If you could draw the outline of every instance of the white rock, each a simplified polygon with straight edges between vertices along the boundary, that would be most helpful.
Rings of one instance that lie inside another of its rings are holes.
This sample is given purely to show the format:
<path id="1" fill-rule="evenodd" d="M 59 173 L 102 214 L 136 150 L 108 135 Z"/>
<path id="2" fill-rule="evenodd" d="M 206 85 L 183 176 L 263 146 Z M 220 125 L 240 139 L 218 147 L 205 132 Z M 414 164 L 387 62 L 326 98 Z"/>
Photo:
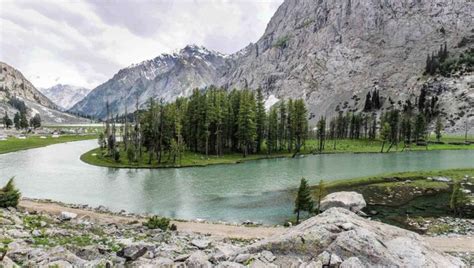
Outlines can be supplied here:
<path id="1" fill-rule="evenodd" d="M 363 195 L 355 192 L 336 192 L 330 194 L 323 198 L 320 209 L 322 212 L 330 208 L 337 207 L 341 207 L 352 211 L 357 212 L 364 208 L 366 205 Z"/>
<path id="2" fill-rule="evenodd" d="M 61 212 L 61 213 L 59 217 L 60 220 L 65 221 L 69 220 L 74 219 L 78 216 L 76 215 L 78 214 L 66 211 L 65 211 Z"/>

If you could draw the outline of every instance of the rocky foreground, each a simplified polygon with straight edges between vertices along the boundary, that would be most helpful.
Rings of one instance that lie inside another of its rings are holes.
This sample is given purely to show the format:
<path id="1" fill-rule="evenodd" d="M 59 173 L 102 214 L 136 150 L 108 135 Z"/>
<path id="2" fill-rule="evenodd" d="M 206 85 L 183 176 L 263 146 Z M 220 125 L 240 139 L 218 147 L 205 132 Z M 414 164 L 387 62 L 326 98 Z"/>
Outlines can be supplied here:
<path id="1" fill-rule="evenodd" d="M 164 267 L 244 267 L 366 267 L 370 266 L 387 267 L 465 267 L 466 265 L 459 259 L 431 248 L 423 238 L 415 233 L 389 225 L 363 218 L 344 208 L 330 208 L 320 215 L 313 217 L 294 227 L 286 229 L 283 233 L 263 240 L 251 240 L 217 237 L 201 234 L 179 231 L 163 231 L 146 227 L 139 221 L 133 219 L 129 222 L 105 223 L 97 222 L 88 217 L 65 211 L 56 216 L 8 208 L 0 210 L 0 256 L 5 255 L 0 265 L 6 267 L 24 266 L 65 267 L 79 266 L 86 267 L 135 266 Z"/>

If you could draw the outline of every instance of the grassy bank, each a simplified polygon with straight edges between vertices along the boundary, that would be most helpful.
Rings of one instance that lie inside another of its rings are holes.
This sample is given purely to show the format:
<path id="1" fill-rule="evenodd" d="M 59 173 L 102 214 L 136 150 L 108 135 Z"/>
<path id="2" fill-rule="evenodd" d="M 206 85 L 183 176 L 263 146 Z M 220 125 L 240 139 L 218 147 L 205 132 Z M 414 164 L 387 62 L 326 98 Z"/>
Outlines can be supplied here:
<path id="1" fill-rule="evenodd" d="M 0 141 L 0 154 L 8 153 L 17 151 L 47 146 L 49 145 L 68 142 L 86 140 L 92 139 L 96 139 L 97 135 L 63 135 L 57 138 L 53 138 L 49 136 L 45 138 L 41 138 L 38 136 L 29 136 L 24 139 L 19 139 L 15 137 L 11 137 L 4 141 Z"/>
<path id="2" fill-rule="evenodd" d="M 291 157 L 294 153 L 289 153 L 286 150 L 271 154 L 266 154 L 264 149 L 264 153 L 260 154 L 252 154 L 244 158 L 242 154 L 236 153 L 226 154 L 220 157 L 212 155 L 206 156 L 202 154 L 187 151 L 183 154 L 182 159 L 175 164 L 166 154 L 159 165 L 155 159 L 149 164 L 149 158 L 147 153 L 144 153 L 142 159 L 137 163 L 129 163 L 125 151 L 121 147 L 120 154 L 120 159 L 118 162 L 111 158 L 106 156 L 105 151 L 97 148 L 82 155 L 81 160 L 89 164 L 98 166 L 122 168 L 153 168 L 182 167 L 203 166 L 219 164 L 233 164 L 245 161 L 272 158 Z M 380 153 L 381 142 L 376 140 L 336 140 L 336 149 L 333 148 L 334 141 L 327 141 L 325 150 L 321 153 Z M 442 140 L 446 144 L 430 144 L 427 146 L 418 146 L 412 145 L 411 149 L 406 149 L 403 151 L 447 150 L 474 150 L 474 143 L 469 145 L 460 145 L 448 144 L 451 142 L 460 142 L 465 141 L 460 137 L 447 137 Z M 301 154 L 319 154 L 315 149 L 317 145 L 317 140 L 308 140 L 302 149 Z M 394 146 L 390 152 L 401 152 L 404 146 L 401 144 L 397 147 Z"/>

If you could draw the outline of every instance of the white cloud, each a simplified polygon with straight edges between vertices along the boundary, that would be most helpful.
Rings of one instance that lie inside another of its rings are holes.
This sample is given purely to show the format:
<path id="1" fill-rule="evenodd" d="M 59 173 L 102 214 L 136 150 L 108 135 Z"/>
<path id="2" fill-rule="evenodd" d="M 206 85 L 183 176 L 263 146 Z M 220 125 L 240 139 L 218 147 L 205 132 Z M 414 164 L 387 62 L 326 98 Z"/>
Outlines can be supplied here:
<path id="1" fill-rule="evenodd" d="M 225 53 L 233 53 L 258 39 L 262 35 L 269 20 L 283 0 L 238 1 L 226 0 L 186 0 L 176 1 L 153 0 L 100 1 L 48 0 L 44 1 L 26 0 L 19 1 L 3 0 L 0 4 L 0 59 L 18 69 L 37 87 L 48 87 L 58 83 L 70 84 L 92 88 L 104 82 L 120 69 L 134 63 L 153 58 L 162 53 L 169 53 L 192 43 L 205 46 L 211 49 Z"/>

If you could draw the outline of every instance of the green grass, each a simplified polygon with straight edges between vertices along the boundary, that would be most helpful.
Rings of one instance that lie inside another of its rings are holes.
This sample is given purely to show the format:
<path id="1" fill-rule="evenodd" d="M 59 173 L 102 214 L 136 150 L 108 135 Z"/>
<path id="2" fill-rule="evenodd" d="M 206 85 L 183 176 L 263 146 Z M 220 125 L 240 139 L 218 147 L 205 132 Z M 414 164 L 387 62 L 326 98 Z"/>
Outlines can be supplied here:
<path id="1" fill-rule="evenodd" d="M 465 175 L 474 176 L 474 168 L 472 169 L 456 169 L 432 171 L 403 172 L 399 173 L 391 173 L 373 176 L 349 179 L 337 180 L 326 184 L 326 187 L 331 189 L 346 188 L 350 188 L 359 186 L 370 185 L 393 186 L 406 180 L 413 180 L 410 184 L 421 188 L 428 187 L 444 187 L 445 183 L 441 182 L 426 181 L 426 177 L 435 177 L 439 176 L 448 177 L 454 180 L 462 179 Z"/>
<path id="2" fill-rule="evenodd" d="M 89 164 L 106 167 L 127 168 L 155 168 L 178 167 L 205 166 L 219 164 L 233 164 L 245 161 L 272 158 L 291 157 L 294 153 L 290 153 L 286 150 L 269 155 L 265 153 L 265 149 L 263 154 L 252 154 L 244 158 L 241 153 L 232 153 L 219 157 L 212 155 L 206 156 L 202 154 L 187 151 L 183 155 L 180 163 L 175 163 L 168 159 L 168 154 L 164 156 L 161 164 L 157 163 L 156 158 L 150 165 L 148 153 L 144 153 L 140 163 L 129 163 L 122 147 L 120 151 L 120 160 L 118 163 L 110 157 L 107 157 L 105 151 L 97 148 L 82 155 L 81 160 Z M 336 150 L 333 147 L 333 141 L 327 141 L 325 150 L 321 153 L 380 153 L 381 142 L 377 140 L 337 140 Z M 409 151 L 442 150 L 467 150 L 474 149 L 474 144 L 468 145 L 434 144 L 429 144 L 429 147 L 412 145 Z M 301 154 L 305 154 L 320 153 L 315 150 L 317 147 L 317 140 L 308 140 L 302 149 Z M 441 140 L 446 142 L 457 142 L 464 141 L 464 137 L 447 137 Z M 401 144 L 397 147 L 394 146 L 390 152 L 401 152 L 404 144 Z"/>
<path id="3" fill-rule="evenodd" d="M 42 139 L 38 136 L 29 136 L 25 139 L 19 139 L 14 137 L 10 137 L 5 141 L 0 141 L 0 154 L 8 153 L 17 151 L 47 146 L 49 145 L 68 142 L 86 140 L 90 139 L 94 139 L 98 136 L 94 135 L 63 135 L 57 138 L 53 138 L 49 136 L 45 139 Z"/>

